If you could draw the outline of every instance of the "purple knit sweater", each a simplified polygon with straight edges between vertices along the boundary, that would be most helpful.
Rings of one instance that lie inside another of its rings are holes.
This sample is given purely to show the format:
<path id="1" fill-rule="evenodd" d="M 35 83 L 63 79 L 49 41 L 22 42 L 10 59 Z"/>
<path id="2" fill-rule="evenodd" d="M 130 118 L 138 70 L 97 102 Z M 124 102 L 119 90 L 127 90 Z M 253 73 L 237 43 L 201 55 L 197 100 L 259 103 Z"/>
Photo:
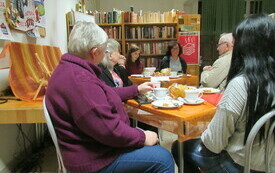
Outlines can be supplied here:
<path id="1" fill-rule="evenodd" d="M 65 166 L 70 172 L 82 173 L 98 171 L 111 163 L 121 154 L 132 149 L 144 146 L 145 138 L 144 132 L 135 128 L 129 127 L 129 119 L 121 102 L 138 95 L 137 86 L 135 85 L 127 87 L 117 88 L 111 88 L 99 79 L 101 71 L 95 64 L 69 54 L 64 54 L 61 59 L 60 63 L 54 72 L 49 82 L 46 94 L 46 104 L 56 131 Z"/>

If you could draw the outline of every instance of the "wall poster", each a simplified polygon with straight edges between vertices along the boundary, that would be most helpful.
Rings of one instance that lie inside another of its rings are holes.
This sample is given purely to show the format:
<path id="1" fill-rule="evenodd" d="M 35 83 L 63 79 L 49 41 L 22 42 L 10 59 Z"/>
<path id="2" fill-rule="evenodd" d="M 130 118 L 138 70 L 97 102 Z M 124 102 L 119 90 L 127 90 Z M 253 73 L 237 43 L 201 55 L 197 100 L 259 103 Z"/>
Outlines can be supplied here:
<path id="1" fill-rule="evenodd" d="M 182 53 L 181 57 L 184 58 L 187 64 L 199 64 L 199 57 L 200 49 L 199 51 L 200 36 L 200 32 L 196 31 L 192 31 L 194 32 L 180 32 L 179 35 L 178 40 L 180 44 L 181 44 L 183 49 L 183 53 Z"/>
<path id="2" fill-rule="evenodd" d="M 35 25 L 35 10 L 34 1 L 32 0 L 8 0 L 7 3 L 6 13 L 5 13 L 7 21 L 12 28 L 23 31 L 26 31 L 34 29 Z"/>
<path id="3" fill-rule="evenodd" d="M 4 14 L 4 10 L 6 6 L 6 4 L 5 0 L 0 0 L 0 39 L 8 40 L 12 41 L 14 40 L 11 34 L 10 29 L 6 21 Z"/>

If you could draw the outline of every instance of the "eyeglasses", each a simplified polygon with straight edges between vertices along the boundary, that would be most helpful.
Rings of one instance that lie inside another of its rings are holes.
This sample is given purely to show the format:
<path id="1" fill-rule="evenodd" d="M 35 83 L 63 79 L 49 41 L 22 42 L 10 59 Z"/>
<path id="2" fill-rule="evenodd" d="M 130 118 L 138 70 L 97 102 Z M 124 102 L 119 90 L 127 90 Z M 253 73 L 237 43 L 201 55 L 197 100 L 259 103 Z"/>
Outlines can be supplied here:
<path id="1" fill-rule="evenodd" d="M 217 47 L 218 47 L 228 42 L 223 42 L 218 44 L 217 43 Z"/>

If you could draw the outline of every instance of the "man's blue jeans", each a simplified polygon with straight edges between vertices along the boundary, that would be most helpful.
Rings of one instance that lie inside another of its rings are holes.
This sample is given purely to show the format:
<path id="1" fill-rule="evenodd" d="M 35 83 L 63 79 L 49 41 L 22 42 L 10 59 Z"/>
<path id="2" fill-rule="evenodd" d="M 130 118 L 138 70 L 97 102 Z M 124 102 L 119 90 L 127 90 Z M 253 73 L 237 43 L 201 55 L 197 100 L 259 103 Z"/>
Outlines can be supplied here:
<path id="1" fill-rule="evenodd" d="M 224 151 L 220 152 L 222 153 L 216 154 L 207 149 L 203 144 L 201 140 L 202 139 L 190 139 L 192 140 L 185 141 L 184 144 L 184 167 L 185 173 L 194 173 L 199 172 L 201 171 L 197 168 L 199 167 L 202 171 L 206 171 L 208 173 L 242 173 L 243 171 L 243 167 L 235 163 L 226 151 Z M 173 143 L 172 149 L 172 153 L 175 160 L 178 165 L 178 143 L 177 141 Z"/>
<path id="2" fill-rule="evenodd" d="M 170 152 L 166 149 L 158 145 L 154 145 L 156 146 L 145 146 L 127 153 L 125 153 L 120 156 L 112 163 L 98 172 L 99 173 L 174 173 L 174 161 L 172 156 Z"/>

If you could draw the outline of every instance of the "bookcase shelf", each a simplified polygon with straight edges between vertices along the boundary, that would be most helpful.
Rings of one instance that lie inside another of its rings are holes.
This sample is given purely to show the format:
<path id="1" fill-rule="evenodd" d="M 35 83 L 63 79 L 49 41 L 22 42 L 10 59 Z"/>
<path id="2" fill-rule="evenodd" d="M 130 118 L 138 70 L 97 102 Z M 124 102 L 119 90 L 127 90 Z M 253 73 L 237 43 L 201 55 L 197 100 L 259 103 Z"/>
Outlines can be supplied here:
<path id="1" fill-rule="evenodd" d="M 160 25 L 166 26 L 173 25 L 171 26 L 176 25 L 178 24 L 176 23 L 124 23 L 125 26 L 147 26 L 158 25 L 162 26 Z"/>
<path id="2" fill-rule="evenodd" d="M 158 41 L 168 41 L 171 40 L 169 41 L 173 40 L 177 40 L 177 38 L 161 38 L 159 39 L 125 39 L 126 42 L 143 42 Z"/>
<path id="3" fill-rule="evenodd" d="M 166 55 L 164 54 L 142 54 L 139 56 L 144 57 L 163 57 Z"/>
<path id="4" fill-rule="evenodd" d="M 177 14 L 175 18 L 168 14 L 168 20 L 159 20 L 159 23 L 156 19 L 154 22 L 150 22 L 147 17 L 152 15 L 146 14 L 142 23 L 136 23 L 140 20 L 135 20 L 134 19 L 135 23 L 129 23 L 131 18 L 129 12 L 118 12 L 117 14 L 113 12 L 102 12 L 98 14 L 92 14 L 95 16 L 95 20 L 98 24 L 107 34 L 109 38 L 116 39 L 121 45 L 121 53 L 126 56 L 128 48 L 133 44 L 139 45 L 141 52 L 140 58 L 144 63 L 145 66 L 152 66 L 159 67 L 160 61 L 166 54 L 167 48 L 169 41 L 177 41 L 178 39 L 180 27 L 181 27 L 190 23 L 180 23 L 179 18 L 180 19 L 186 16 Z M 68 37 L 74 25 L 70 21 L 71 18 L 69 13 L 66 14 L 67 24 L 67 35 Z M 188 69 L 192 74 L 197 75 L 198 71 L 198 65 L 191 65 Z M 168 21 L 166 23 L 161 21 Z M 163 14 L 157 14 L 158 16 Z M 118 18 L 114 18 L 115 15 Z"/>

